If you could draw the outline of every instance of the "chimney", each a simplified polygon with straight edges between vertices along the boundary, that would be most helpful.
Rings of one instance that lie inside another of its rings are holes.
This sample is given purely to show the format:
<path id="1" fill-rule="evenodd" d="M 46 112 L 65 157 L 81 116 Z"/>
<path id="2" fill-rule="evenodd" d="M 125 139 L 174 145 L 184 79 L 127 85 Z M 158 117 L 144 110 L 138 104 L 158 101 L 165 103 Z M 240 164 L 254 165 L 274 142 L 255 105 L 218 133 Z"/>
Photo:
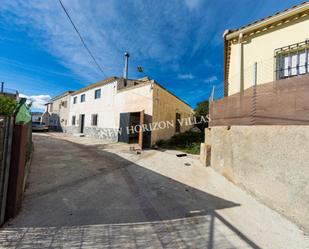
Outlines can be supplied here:
<path id="1" fill-rule="evenodd" d="M 124 76 L 124 84 L 125 88 L 127 86 L 128 72 L 128 62 L 129 56 L 130 56 L 128 52 L 125 52 L 125 63 L 124 74 L 123 78 Z"/>

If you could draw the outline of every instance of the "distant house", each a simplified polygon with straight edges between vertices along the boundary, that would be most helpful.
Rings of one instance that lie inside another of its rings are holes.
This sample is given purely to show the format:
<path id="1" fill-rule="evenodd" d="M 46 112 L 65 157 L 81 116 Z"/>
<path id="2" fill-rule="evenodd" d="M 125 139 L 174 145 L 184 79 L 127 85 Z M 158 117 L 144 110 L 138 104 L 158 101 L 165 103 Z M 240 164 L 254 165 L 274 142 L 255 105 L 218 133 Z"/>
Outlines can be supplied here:
<path id="1" fill-rule="evenodd" d="M 41 112 L 31 112 L 32 120 L 32 122 L 40 122 L 41 124 L 42 120 L 42 117 L 43 113 Z"/>
<path id="2" fill-rule="evenodd" d="M 225 97 L 240 92 L 250 87 L 255 84 L 261 84 L 299 75 L 309 73 L 308 60 L 309 62 L 309 2 L 304 3 L 260 20 L 235 30 L 227 30 L 224 34 L 224 42 L 225 54 L 224 58 Z"/>
<path id="3" fill-rule="evenodd" d="M 157 82 L 146 77 L 138 80 L 125 79 L 116 77 L 112 77 L 88 86 L 75 92 L 67 94 L 67 105 L 68 111 L 66 115 L 60 115 L 60 120 L 64 119 L 65 131 L 71 133 L 81 133 L 90 136 L 116 142 L 138 143 L 142 140 L 144 146 L 149 146 L 157 141 L 161 139 L 168 139 L 176 133 L 185 131 L 191 128 L 192 124 L 181 125 L 177 120 L 184 118 L 192 118 L 193 111 L 189 105 L 166 89 Z M 51 106 L 59 105 L 60 102 L 53 99 Z M 159 121 L 168 121 L 168 124 L 161 122 L 159 127 Z M 137 125 L 140 129 L 131 128 Z M 154 123 L 154 127 L 150 127 L 150 123 Z M 54 109 L 51 113 L 55 113 Z"/>
<path id="4" fill-rule="evenodd" d="M 72 91 L 67 91 L 63 93 L 53 98 L 52 98 L 50 102 L 45 104 L 45 111 L 42 117 L 43 122 L 51 128 L 51 129 L 59 131 L 66 131 L 66 129 L 68 125 L 68 119 L 70 103 L 70 95 L 74 92 Z"/>

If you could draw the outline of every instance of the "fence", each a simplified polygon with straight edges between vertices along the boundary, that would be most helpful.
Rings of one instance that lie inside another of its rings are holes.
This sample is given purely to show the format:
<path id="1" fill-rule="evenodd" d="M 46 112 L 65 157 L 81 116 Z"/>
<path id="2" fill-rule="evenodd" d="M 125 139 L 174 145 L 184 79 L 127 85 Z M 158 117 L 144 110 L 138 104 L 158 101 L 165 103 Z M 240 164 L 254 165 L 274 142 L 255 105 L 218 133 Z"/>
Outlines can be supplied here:
<path id="1" fill-rule="evenodd" d="M 32 150 L 32 139 L 31 122 L 26 124 L 14 125 L 14 117 L 0 117 L 0 202 L 0 226 L 8 219 L 16 216 L 21 207 L 24 189 L 29 169 L 30 161 L 30 157 Z"/>
<path id="2" fill-rule="evenodd" d="M 258 85 L 254 85 L 245 90 L 216 101 L 213 101 L 210 106 L 210 126 L 231 125 L 309 125 L 309 74 L 304 74 Z"/>
<path id="3" fill-rule="evenodd" d="M 5 214 L 7 194 L 9 177 L 10 163 L 11 152 L 11 148 L 13 132 L 13 118 L 5 117 L 0 117 L 0 225 L 3 224 L 5 218 Z"/>
<path id="4" fill-rule="evenodd" d="M 10 166 L 9 177 L 8 190 L 5 219 L 7 219 L 15 217 L 21 208 L 27 172 L 29 168 L 27 164 L 28 145 L 29 133 L 29 129 L 31 129 L 31 123 L 26 124 L 14 125 L 13 137 L 12 142 L 12 153 Z"/>
<path id="5" fill-rule="evenodd" d="M 9 88 L 4 87 L 2 88 L 1 84 L 0 86 L 0 96 L 6 96 L 16 98 L 18 95 L 19 97 L 19 94 L 17 90 Z"/>

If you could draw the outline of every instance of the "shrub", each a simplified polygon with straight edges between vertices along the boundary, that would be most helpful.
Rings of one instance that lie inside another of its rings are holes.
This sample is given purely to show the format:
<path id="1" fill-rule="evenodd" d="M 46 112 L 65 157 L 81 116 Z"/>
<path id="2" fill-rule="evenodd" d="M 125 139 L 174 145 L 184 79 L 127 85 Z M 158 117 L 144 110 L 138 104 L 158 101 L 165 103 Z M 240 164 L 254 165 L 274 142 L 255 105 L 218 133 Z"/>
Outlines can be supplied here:
<path id="1" fill-rule="evenodd" d="M 178 146 L 183 147 L 192 145 L 194 143 L 200 143 L 204 141 L 204 133 L 188 131 L 186 131 L 186 132 L 174 135 L 169 141 L 170 145 L 174 146 Z"/>
<path id="2" fill-rule="evenodd" d="M 177 134 L 173 136 L 168 140 L 160 140 L 156 142 L 156 145 L 162 148 L 178 149 L 191 154 L 199 154 L 200 152 L 200 145 L 204 140 L 204 133 L 199 132 L 185 131 L 187 132 Z"/>
<path id="3" fill-rule="evenodd" d="M 17 104 L 15 99 L 5 96 L 0 96 L 0 115 L 7 116 L 9 116 L 13 114 Z"/>

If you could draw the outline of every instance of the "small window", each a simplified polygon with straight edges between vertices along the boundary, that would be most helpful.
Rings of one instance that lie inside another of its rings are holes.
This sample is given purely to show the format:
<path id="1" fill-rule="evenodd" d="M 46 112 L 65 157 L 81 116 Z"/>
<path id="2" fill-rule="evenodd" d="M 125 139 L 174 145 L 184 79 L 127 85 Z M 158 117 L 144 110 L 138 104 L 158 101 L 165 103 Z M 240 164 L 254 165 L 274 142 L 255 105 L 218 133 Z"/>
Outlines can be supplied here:
<path id="1" fill-rule="evenodd" d="M 72 116 L 72 125 L 75 125 L 76 123 L 76 116 Z"/>
<path id="2" fill-rule="evenodd" d="M 80 102 L 85 102 L 85 94 L 82 94 L 81 97 Z"/>
<path id="3" fill-rule="evenodd" d="M 94 114 L 90 117 L 92 117 L 91 120 L 91 125 L 93 126 L 97 126 L 98 120 L 98 115 L 96 114 Z"/>
<path id="4" fill-rule="evenodd" d="M 181 117 L 180 113 L 176 113 L 176 119 L 175 132 L 178 133 L 180 132 L 180 125 L 181 119 L 180 121 Z"/>
<path id="5" fill-rule="evenodd" d="M 95 90 L 95 94 L 94 98 L 97 99 L 101 98 L 101 89 L 97 89 L 99 90 Z"/>
<path id="6" fill-rule="evenodd" d="M 73 99 L 73 104 L 76 104 L 77 103 L 77 99 L 76 95 Z"/>
<path id="7" fill-rule="evenodd" d="M 61 104 L 62 107 L 66 108 L 67 106 L 67 101 L 62 101 Z"/>

